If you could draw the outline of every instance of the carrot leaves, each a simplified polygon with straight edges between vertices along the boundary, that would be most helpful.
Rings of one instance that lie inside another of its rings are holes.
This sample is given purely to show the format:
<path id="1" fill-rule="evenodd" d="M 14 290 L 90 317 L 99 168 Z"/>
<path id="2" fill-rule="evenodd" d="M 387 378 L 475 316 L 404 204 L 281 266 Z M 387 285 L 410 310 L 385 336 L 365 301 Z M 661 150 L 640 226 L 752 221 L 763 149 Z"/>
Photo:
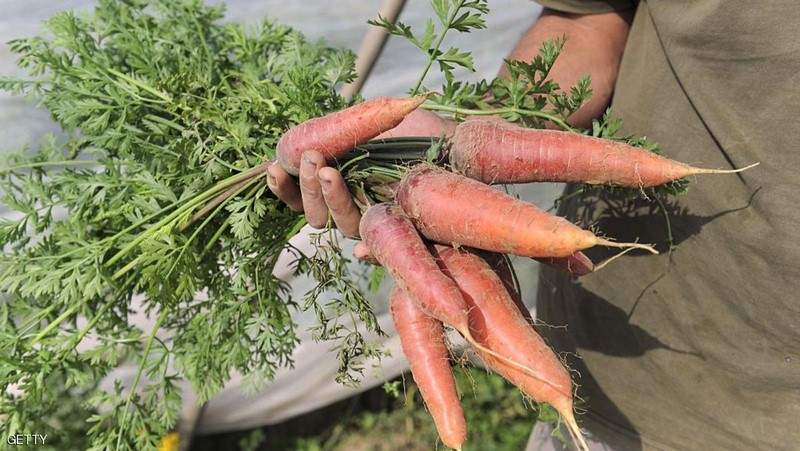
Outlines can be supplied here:
<path id="1" fill-rule="evenodd" d="M 318 252 L 302 253 L 289 243 L 304 221 L 266 191 L 263 163 L 273 158 L 278 137 L 291 125 L 348 106 L 335 89 L 353 77 L 353 54 L 309 41 L 289 28 L 269 21 L 252 28 L 222 23 L 223 8 L 189 0 L 100 0 L 92 14 L 61 12 L 46 22 L 46 36 L 15 40 L 9 45 L 30 78 L 0 78 L 0 89 L 29 96 L 48 109 L 65 133 L 42 140 L 36 147 L 9 154 L 0 165 L 0 201 L 11 213 L 0 224 L 4 252 L 0 260 L 0 410 L 2 435 L 73 428 L 70 437 L 55 433 L 47 445 L 55 449 L 152 449 L 159 437 L 175 426 L 181 407 L 178 380 L 189 380 L 202 400 L 212 397 L 236 371 L 258 385 L 291 361 L 298 338 L 292 313 L 302 308 L 275 271 L 279 255 L 288 255 L 298 273 L 316 277 L 315 294 L 333 292 L 328 302 L 318 308 L 318 338 L 329 340 L 342 359 L 340 380 L 352 381 L 359 370 L 359 360 L 377 353 L 366 337 L 379 331 L 372 309 L 348 270 L 345 257 L 328 243 L 320 243 Z M 333 324 L 334 319 L 347 314 L 361 321 L 357 330 L 351 322 Z M 119 365 L 131 369 L 128 378 L 113 372 Z"/>
<path id="2" fill-rule="evenodd" d="M 487 0 L 432 0 L 431 4 L 438 21 L 438 26 L 432 18 L 427 20 L 422 34 L 415 34 L 411 27 L 401 22 L 394 23 L 381 17 L 376 20 L 368 21 L 372 25 L 382 27 L 392 34 L 403 37 L 427 55 L 427 61 L 418 80 L 410 91 L 411 95 L 415 95 L 420 91 L 432 65 L 436 63 L 447 78 L 453 79 L 453 70 L 457 67 L 461 67 L 471 71 L 475 70 L 472 55 L 453 47 L 442 49 L 445 37 L 449 31 L 466 32 L 486 28 L 486 23 L 484 17 L 489 10 Z"/>

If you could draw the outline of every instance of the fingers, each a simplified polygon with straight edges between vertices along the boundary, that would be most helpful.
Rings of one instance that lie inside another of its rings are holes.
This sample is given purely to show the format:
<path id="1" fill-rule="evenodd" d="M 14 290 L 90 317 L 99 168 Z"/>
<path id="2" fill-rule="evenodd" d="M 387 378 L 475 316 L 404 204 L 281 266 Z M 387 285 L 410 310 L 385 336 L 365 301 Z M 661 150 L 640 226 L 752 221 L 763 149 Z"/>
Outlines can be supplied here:
<path id="1" fill-rule="evenodd" d="M 267 183 L 271 191 L 291 208 L 296 211 L 304 211 L 308 224 L 315 228 L 324 228 L 328 221 L 329 209 L 334 221 L 343 234 L 349 237 L 358 237 L 358 230 L 361 214 L 350 193 L 341 174 L 334 168 L 327 167 L 323 155 L 316 151 L 307 151 L 302 154 L 299 172 L 299 187 L 292 177 L 276 163 L 269 166 Z"/>
<path id="2" fill-rule="evenodd" d="M 282 201 L 295 211 L 303 211 L 303 207 L 300 188 L 291 176 L 275 161 L 267 168 L 267 184 L 270 190 Z"/>
<path id="3" fill-rule="evenodd" d="M 442 117 L 432 112 L 426 110 L 418 109 L 408 114 L 397 126 L 377 136 L 375 139 L 387 139 L 391 138 L 416 136 L 421 137 L 439 137 L 443 135 L 448 138 L 452 136 L 455 131 L 456 122 Z"/>
<path id="4" fill-rule="evenodd" d="M 360 210 L 355 203 L 349 190 L 346 185 L 344 180 L 339 171 L 331 167 L 321 167 L 317 173 L 317 177 L 320 183 L 324 200 L 330 210 L 331 214 L 336 225 L 345 236 L 352 237 L 358 237 L 359 233 L 358 229 L 361 216 Z"/>
<path id="5" fill-rule="evenodd" d="M 371 253 L 369 248 L 363 241 L 359 241 L 355 246 L 353 250 L 353 256 L 358 259 L 365 262 L 377 265 L 381 264 L 374 258 L 374 257 Z"/>
<path id="6" fill-rule="evenodd" d="M 327 224 L 328 216 L 328 209 L 323 196 L 319 180 L 317 176 L 317 171 L 326 164 L 323 155 L 316 151 L 307 151 L 302 154 L 299 172 L 299 182 L 303 207 L 308 224 L 317 229 L 323 228 Z"/>

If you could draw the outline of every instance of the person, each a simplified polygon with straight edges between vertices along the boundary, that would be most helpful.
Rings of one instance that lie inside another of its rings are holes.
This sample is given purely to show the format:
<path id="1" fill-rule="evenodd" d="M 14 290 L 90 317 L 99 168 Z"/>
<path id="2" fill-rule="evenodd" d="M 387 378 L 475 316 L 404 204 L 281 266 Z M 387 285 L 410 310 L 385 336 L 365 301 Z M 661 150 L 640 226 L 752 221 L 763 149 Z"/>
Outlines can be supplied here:
<path id="1" fill-rule="evenodd" d="M 793 0 L 766 2 L 756 8 L 744 0 L 718 1 L 540 0 L 546 11 L 518 42 L 510 57 L 529 61 L 546 39 L 565 36 L 568 42 L 550 77 L 567 87 L 584 74 L 591 74 L 594 97 L 570 119 L 574 125 L 586 127 L 610 105 L 624 121 L 623 131 L 650 137 L 672 158 L 706 167 L 733 168 L 760 161 L 757 169 L 731 176 L 709 176 L 692 180 L 687 194 L 654 202 L 629 202 L 610 196 L 573 196 L 561 203 L 558 213 L 618 239 L 656 243 L 663 252 L 660 256 L 630 256 L 576 282 L 546 267 L 541 271 L 536 316 L 547 326 L 539 329 L 557 351 L 567 354 L 587 413 L 581 416 L 593 449 L 614 450 L 662 449 L 701 450 L 797 449 L 800 431 L 800 304 L 796 293 L 800 290 L 800 211 L 793 204 L 793 192 L 800 184 L 800 134 L 793 132 L 800 107 L 800 30 L 800 3 Z M 268 186 L 291 206 L 305 211 L 311 225 L 322 226 L 330 213 L 344 235 L 357 236 L 358 213 L 337 170 L 326 167 L 320 154 L 308 152 L 300 169 L 299 185 L 275 165 L 269 169 Z M 535 426 L 527 449 L 561 449 L 545 424 Z M 588 254 L 596 260 L 607 255 L 592 249 Z"/>

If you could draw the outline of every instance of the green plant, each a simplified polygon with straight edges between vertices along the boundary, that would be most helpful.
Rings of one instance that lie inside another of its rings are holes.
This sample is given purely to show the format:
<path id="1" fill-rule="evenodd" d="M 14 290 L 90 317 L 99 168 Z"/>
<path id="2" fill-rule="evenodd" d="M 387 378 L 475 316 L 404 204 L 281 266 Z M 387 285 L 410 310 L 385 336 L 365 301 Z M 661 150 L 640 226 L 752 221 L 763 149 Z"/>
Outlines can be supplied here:
<path id="1" fill-rule="evenodd" d="M 102 1 L 91 15 L 61 12 L 46 23 L 51 36 L 11 41 L 11 47 L 33 80 L 1 79 L 0 88 L 30 95 L 48 108 L 67 134 L 66 140 L 47 139 L 31 156 L 22 151 L 9 157 L 0 171 L 3 203 L 19 214 L 0 223 L 0 234 L 5 250 L 0 264 L 2 300 L 0 346 L 4 360 L 0 373 L 2 430 L 9 434 L 53 423 L 47 407 L 58 399 L 58 380 L 69 390 L 88 390 L 92 449 L 149 448 L 176 423 L 181 402 L 175 383 L 179 377 L 190 380 L 203 400 L 213 395 L 236 369 L 258 384 L 267 380 L 277 367 L 287 365 L 297 340 L 291 314 L 298 301 L 289 298 L 286 286 L 272 275 L 280 251 L 291 251 L 299 272 L 311 273 L 341 296 L 318 310 L 322 324 L 346 311 L 377 331 L 370 305 L 345 273 L 344 257 L 329 247 L 318 255 L 304 256 L 287 242 L 302 225 L 302 218 L 265 194 L 265 182 L 255 167 L 273 156 L 275 143 L 287 126 L 346 106 L 333 89 L 352 77 L 352 53 L 309 42 L 289 28 L 268 21 L 249 31 L 236 24 L 220 24 L 223 8 L 194 1 Z M 343 359 L 357 348 L 360 355 L 375 355 L 361 333 L 334 322 L 318 332 L 319 339 L 343 339 Z M 122 361 L 138 362 L 139 369 L 131 388 L 117 385 L 110 393 L 96 389 L 99 380 Z M 141 331 L 131 323 L 133 296 L 141 293 L 141 309 L 155 321 L 150 330 Z M 356 362 L 345 361 L 341 379 L 352 380 L 359 369 Z M 90 349 L 77 350 L 88 337 L 95 341 Z M 216 206 L 212 200 L 223 194 L 228 196 Z M 9 394 L 8 387 L 17 387 L 19 395 Z M 212 204 L 203 216 L 198 210 Z"/>

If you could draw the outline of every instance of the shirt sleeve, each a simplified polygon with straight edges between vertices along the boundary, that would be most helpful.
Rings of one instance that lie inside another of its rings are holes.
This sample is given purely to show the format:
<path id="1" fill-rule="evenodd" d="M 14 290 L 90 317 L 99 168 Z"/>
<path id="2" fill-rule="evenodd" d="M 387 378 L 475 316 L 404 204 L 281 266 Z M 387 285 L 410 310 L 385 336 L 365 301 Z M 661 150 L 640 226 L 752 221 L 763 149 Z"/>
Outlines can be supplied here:
<path id="1" fill-rule="evenodd" d="M 609 12 L 626 10 L 636 8 L 638 0 L 534 0 L 543 7 L 557 11 L 568 13 L 585 14 L 592 14 Z"/>

